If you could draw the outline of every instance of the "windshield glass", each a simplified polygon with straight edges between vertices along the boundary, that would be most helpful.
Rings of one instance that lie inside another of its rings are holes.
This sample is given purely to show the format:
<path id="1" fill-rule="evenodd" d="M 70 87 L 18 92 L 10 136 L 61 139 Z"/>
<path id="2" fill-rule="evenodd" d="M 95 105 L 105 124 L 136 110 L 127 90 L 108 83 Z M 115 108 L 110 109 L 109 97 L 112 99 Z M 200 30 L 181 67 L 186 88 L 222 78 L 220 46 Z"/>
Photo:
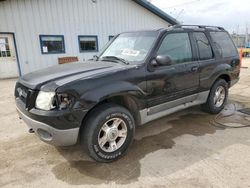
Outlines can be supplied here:
<path id="1" fill-rule="evenodd" d="M 124 59 L 124 60 L 129 61 L 143 61 L 149 52 L 153 44 L 157 37 L 157 32 L 138 32 L 136 33 L 128 33 L 120 34 L 109 46 L 101 55 L 100 58 L 108 57 L 109 56 L 113 56 Z"/>

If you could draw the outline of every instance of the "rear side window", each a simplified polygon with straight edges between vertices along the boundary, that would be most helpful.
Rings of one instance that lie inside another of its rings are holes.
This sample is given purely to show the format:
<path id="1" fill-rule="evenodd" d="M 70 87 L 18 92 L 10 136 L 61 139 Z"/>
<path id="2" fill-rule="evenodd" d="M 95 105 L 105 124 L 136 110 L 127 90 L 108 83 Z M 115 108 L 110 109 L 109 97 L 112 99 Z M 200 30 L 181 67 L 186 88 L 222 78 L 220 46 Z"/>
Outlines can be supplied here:
<path id="1" fill-rule="evenodd" d="M 178 63 L 187 62 L 192 60 L 192 52 L 189 38 L 188 33 L 175 33 L 173 34 L 168 34 L 164 39 L 157 53 L 157 55 L 169 55 L 173 63 Z"/>
<path id="2" fill-rule="evenodd" d="M 230 37 L 226 32 L 210 32 L 211 37 L 217 48 L 218 49 L 221 56 L 222 57 L 224 58 L 229 57 L 236 56 L 238 53 L 235 47 L 233 42 Z"/>
<path id="3" fill-rule="evenodd" d="M 195 32 L 194 34 L 194 38 L 195 38 L 199 53 L 199 56 L 200 60 L 206 60 L 211 59 L 213 58 L 213 54 L 211 46 L 206 36 L 203 32 Z"/>

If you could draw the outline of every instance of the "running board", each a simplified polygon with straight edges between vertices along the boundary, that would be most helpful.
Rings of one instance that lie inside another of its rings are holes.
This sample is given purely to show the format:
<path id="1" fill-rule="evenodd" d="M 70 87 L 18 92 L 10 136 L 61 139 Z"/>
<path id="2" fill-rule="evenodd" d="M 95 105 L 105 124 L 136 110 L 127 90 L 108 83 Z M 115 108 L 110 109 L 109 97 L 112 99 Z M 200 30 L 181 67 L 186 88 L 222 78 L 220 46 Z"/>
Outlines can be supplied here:
<path id="1" fill-rule="evenodd" d="M 205 91 L 194 95 L 189 96 L 172 101 L 165 103 L 149 108 L 144 109 L 140 111 L 141 124 L 139 125 L 142 125 L 149 122 L 154 120 L 165 116 L 184 109 L 194 106 L 206 103 L 209 93 L 209 91 Z M 181 101 L 185 101 L 185 99 L 189 98 L 189 99 L 194 97 L 195 95 L 195 99 L 192 101 L 187 102 L 180 104 Z M 154 113 L 150 113 L 156 109 L 163 108 L 163 107 L 165 108 L 161 111 Z M 174 106 L 173 108 L 173 104 L 179 104 L 181 105 Z M 169 108 L 166 107 L 168 106 Z"/>

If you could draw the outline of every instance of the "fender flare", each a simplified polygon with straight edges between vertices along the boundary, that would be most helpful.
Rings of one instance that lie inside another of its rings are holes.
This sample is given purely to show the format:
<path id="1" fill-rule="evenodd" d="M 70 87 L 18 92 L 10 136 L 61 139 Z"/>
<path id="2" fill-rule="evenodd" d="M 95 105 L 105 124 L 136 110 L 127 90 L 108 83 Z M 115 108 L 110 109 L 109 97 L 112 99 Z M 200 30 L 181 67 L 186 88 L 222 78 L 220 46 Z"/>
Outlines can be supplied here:
<path id="1" fill-rule="evenodd" d="M 231 75 L 230 77 L 231 69 L 232 67 L 229 65 L 222 64 L 218 66 L 213 72 L 210 76 L 209 87 L 210 88 L 212 87 L 215 82 L 219 77 L 223 76 L 223 75 L 228 77 L 229 78 L 229 82 L 231 79 Z M 230 85 L 230 81 L 229 83 Z"/>
<path id="2" fill-rule="evenodd" d="M 117 96 L 122 96 L 127 95 L 131 96 L 135 99 L 143 98 L 146 94 L 142 89 L 135 85 L 134 85 L 131 83 L 123 81 L 119 81 L 117 82 L 108 84 L 101 87 L 97 88 L 87 91 L 81 95 L 80 100 L 85 102 L 84 103 L 89 107 L 86 108 L 90 109 L 96 105 L 97 104 L 109 98 Z"/>

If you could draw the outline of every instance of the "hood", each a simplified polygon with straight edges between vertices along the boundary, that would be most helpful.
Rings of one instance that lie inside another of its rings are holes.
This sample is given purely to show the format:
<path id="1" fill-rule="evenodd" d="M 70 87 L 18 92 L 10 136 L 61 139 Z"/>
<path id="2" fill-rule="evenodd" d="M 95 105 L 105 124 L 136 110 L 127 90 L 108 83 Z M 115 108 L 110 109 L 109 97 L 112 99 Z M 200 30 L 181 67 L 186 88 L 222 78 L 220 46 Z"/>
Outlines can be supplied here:
<path id="1" fill-rule="evenodd" d="M 94 77 L 98 75 L 106 73 L 115 71 L 115 72 L 122 69 L 126 69 L 129 65 L 123 65 L 118 63 L 97 61 L 85 61 L 87 62 L 74 63 L 59 65 L 54 66 L 27 74 L 21 77 L 19 80 L 20 83 L 31 89 L 39 89 L 48 85 L 52 86 L 53 84 L 53 89 L 56 89 L 57 87 L 68 83 L 79 79 Z"/>

